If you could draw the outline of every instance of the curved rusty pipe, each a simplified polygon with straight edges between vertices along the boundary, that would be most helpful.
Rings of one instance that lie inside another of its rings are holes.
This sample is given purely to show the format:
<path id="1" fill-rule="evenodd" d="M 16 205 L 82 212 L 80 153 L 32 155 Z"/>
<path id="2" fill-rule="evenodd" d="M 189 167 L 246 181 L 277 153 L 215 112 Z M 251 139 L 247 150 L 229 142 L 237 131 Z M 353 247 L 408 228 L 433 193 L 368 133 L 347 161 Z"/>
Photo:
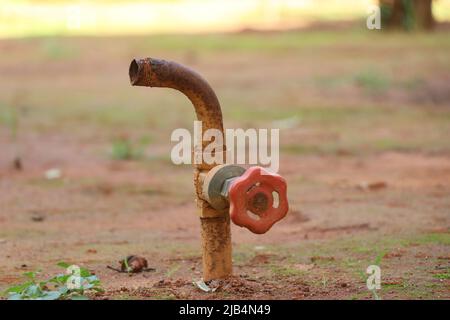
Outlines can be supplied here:
<path id="1" fill-rule="evenodd" d="M 212 129 L 218 129 L 223 132 L 223 124 L 221 108 L 216 95 L 210 86 L 203 77 L 196 72 L 186 67 L 174 62 L 150 58 L 143 59 L 135 59 L 131 62 L 129 70 L 130 81 L 133 86 L 165 87 L 172 88 L 181 92 L 187 96 L 194 106 L 198 120 L 203 121 L 203 130 Z"/>
<path id="2" fill-rule="evenodd" d="M 198 120 L 202 121 L 202 130 L 217 129 L 223 133 L 223 122 L 221 108 L 216 95 L 205 79 L 196 72 L 186 67 L 174 62 L 150 58 L 134 59 L 131 63 L 129 69 L 130 82 L 134 86 L 163 87 L 172 88 L 181 92 L 188 97 L 194 106 Z M 200 214 L 202 230 L 203 264 L 203 277 L 205 281 L 213 279 L 224 278 L 230 276 L 232 272 L 231 255 L 231 243 L 230 222 L 228 212 L 219 212 L 213 209 L 202 197 L 202 188 L 204 175 L 214 166 L 201 164 L 196 165 L 194 176 L 194 181 L 197 197 L 197 204 L 200 210 Z M 223 156 L 225 161 L 225 153 Z"/>

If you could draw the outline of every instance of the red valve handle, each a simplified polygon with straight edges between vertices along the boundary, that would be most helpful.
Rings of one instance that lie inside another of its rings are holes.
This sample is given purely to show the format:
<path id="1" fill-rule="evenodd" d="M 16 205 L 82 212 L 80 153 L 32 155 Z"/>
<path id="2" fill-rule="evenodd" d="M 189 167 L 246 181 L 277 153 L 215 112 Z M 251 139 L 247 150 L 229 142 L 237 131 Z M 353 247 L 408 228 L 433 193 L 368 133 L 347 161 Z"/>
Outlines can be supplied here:
<path id="1" fill-rule="evenodd" d="M 236 225 L 247 228 L 252 232 L 258 234 L 262 234 L 266 232 L 277 222 L 285 217 L 288 211 L 287 188 L 285 179 L 279 175 L 270 173 L 260 167 L 255 166 L 248 169 L 244 174 L 233 181 L 229 190 L 230 216 L 232 220 Z M 278 205 L 274 208 L 274 192 L 278 194 Z M 249 216 L 248 210 L 254 215 Z"/>

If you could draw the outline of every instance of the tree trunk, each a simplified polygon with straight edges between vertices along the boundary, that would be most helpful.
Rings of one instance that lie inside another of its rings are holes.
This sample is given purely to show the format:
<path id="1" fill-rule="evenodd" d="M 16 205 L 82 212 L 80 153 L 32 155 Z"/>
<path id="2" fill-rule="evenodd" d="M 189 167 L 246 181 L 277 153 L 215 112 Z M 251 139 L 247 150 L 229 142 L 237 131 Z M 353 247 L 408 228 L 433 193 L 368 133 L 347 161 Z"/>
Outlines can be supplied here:
<path id="1" fill-rule="evenodd" d="M 382 23 L 388 28 L 411 30 L 429 30 L 433 29 L 435 22 L 432 12 L 432 0 L 379 0 L 382 14 Z"/>
<path id="2" fill-rule="evenodd" d="M 416 27 L 419 28 L 429 30 L 433 28 L 435 23 L 432 12 L 432 0 L 415 0 L 414 2 Z"/>

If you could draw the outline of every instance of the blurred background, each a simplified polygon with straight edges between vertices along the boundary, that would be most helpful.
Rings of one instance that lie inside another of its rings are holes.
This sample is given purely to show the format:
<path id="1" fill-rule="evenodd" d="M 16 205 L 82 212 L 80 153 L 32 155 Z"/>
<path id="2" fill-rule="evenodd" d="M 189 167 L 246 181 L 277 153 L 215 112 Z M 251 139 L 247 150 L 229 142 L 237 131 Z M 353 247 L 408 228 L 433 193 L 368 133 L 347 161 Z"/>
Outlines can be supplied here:
<path id="1" fill-rule="evenodd" d="M 243 1 L 233 0 L 225 2 L 218 0 L 161 0 L 145 1 L 107 0 L 93 1 L 85 0 L 75 1 L 61 0 L 57 1 L 45 0 L 3 0 L 0 13 L 1 21 L 0 36 L 5 37 L 40 35 L 102 35 L 170 33 L 203 33 L 246 30 L 251 29 L 267 30 L 303 27 L 323 21 L 351 21 L 365 18 L 371 5 L 381 5 L 385 15 L 390 15 L 394 11 L 394 19 L 402 20 L 400 10 L 405 12 L 404 23 L 421 22 L 432 6 L 433 17 L 440 22 L 447 21 L 450 17 L 450 1 L 442 0 L 434 1 L 428 0 L 414 1 L 406 1 L 404 9 L 395 7 L 403 1 L 389 0 L 343 0 L 247 0 Z"/>
<path id="2" fill-rule="evenodd" d="M 397 278 L 410 269 L 422 249 L 433 257 L 422 266 L 420 293 L 405 290 L 405 286 L 390 287 L 385 294 L 392 297 L 433 296 L 449 294 L 437 281 L 429 272 L 439 255 L 448 257 L 450 197 L 450 0 L 371 1 L 367 0 L 207 0 L 125 1 L 1 0 L 0 11 L 0 245 L 10 258 L 1 260 L 0 288 L 15 280 L 23 260 L 31 267 L 49 265 L 63 257 L 99 267 L 133 251 L 161 258 L 160 270 L 177 264 L 165 256 L 198 256 L 199 228 L 193 198 L 192 167 L 172 165 L 170 134 L 176 128 L 191 128 L 195 112 L 186 98 L 172 90 L 130 87 L 127 69 L 132 58 L 147 56 L 177 61 L 198 71 L 212 84 L 222 105 L 225 128 L 280 128 L 281 159 L 280 172 L 288 180 L 291 214 L 266 236 L 258 238 L 242 229 L 233 228 L 237 269 L 244 273 L 255 253 L 249 243 L 269 245 L 280 257 L 290 256 L 282 270 L 270 269 L 270 263 L 253 267 L 264 277 L 280 271 L 280 276 L 292 277 L 296 270 L 285 271 L 316 252 L 316 241 L 323 241 L 320 254 L 333 253 L 333 268 L 325 264 L 308 275 L 312 293 L 325 294 L 314 290 L 315 279 L 340 268 L 341 278 L 358 279 L 353 270 L 381 254 L 403 245 L 405 240 L 419 244 L 401 265 L 386 263 L 383 270 L 392 270 Z M 380 5 L 381 30 L 368 30 L 367 19 L 377 13 L 372 5 Z M 367 294 L 363 289 L 339 287 L 338 292 L 346 297 Z M 190 271 L 183 264 L 170 274 L 182 277 Z M 346 239 L 356 237 L 355 243 Z"/>

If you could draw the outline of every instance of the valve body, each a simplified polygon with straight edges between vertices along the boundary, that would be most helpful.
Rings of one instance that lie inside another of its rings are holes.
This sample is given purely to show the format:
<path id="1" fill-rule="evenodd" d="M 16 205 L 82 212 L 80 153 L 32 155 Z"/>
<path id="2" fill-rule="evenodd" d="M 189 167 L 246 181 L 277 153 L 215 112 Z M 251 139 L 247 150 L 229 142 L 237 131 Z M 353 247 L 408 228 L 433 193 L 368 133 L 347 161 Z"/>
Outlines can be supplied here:
<path id="1" fill-rule="evenodd" d="M 214 207 L 218 210 L 229 210 L 232 221 L 238 226 L 245 227 L 254 233 L 259 234 L 265 233 L 277 222 L 284 218 L 288 211 L 287 188 L 285 179 L 276 174 L 270 173 L 258 166 L 251 167 L 246 170 L 241 167 L 233 165 L 221 165 L 210 171 L 204 183 L 203 190 L 204 197 Z"/>
<path id="2" fill-rule="evenodd" d="M 203 277 L 204 281 L 229 277 L 232 273 L 232 260 L 230 222 L 230 215 L 233 222 L 255 233 L 265 233 L 273 224 L 281 219 L 286 215 L 288 208 L 286 194 L 286 183 L 283 178 L 277 175 L 270 174 L 259 167 L 253 167 L 247 170 L 239 166 L 231 165 L 209 164 L 201 162 L 194 165 L 194 183 L 196 194 L 196 202 L 199 209 L 201 228 L 203 268 Z M 174 62 L 149 58 L 132 60 L 128 71 L 132 86 L 163 87 L 175 89 L 186 95 L 193 104 L 198 120 L 202 121 L 202 132 L 211 129 L 219 130 L 223 135 L 223 124 L 220 104 L 214 92 L 207 82 L 195 71 Z M 207 142 L 203 142 L 198 150 L 194 150 L 194 155 L 200 152 L 203 156 Z M 274 207 L 273 191 L 278 194 L 278 206 Z M 225 162 L 226 148 L 224 143 L 222 161 Z M 251 217 L 248 212 L 255 214 L 256 218 Z"/>

